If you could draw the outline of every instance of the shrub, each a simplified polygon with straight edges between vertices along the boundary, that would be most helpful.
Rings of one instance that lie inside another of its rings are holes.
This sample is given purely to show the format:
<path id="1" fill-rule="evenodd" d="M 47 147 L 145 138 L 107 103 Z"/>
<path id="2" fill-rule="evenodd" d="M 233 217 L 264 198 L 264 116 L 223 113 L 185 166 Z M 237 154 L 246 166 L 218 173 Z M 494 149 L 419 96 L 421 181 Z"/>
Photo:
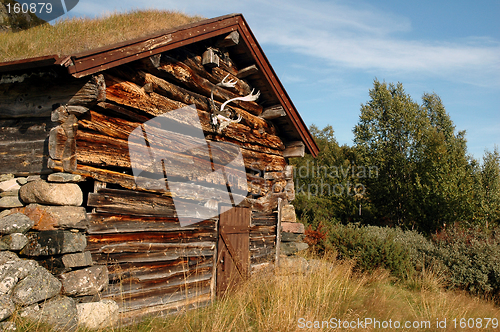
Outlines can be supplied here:
<path id="1" fill-rule="evenodd" d="M 440 260 L 447 269 L 450 286 L 467 290 L 474 294 L 497 294 L 500 290 L 500 238 L 498 230 L 492 231 L 486 231 L 477 227 L 473 228 L 464 228 L 454 225 L 434 235 L 433 239 L 436 245 L 435 257 Z"/>
<path id="2" fill-rule="evenodd" d="M 390 270 L 393 275 L 401 278 L 410 276 L 414 273 L 414 269 L 409 252 L 403 245 L 395 240 L 395 233 L 388 228 L 372 227 L 358 227 L 351 224 L 346 226 L 338 225 L 332 227 L 330 238 L 331 243 L 338 252 L 339 258 L 352 259 L 356 259 L 356 264 L 355 268 L 361 271 L 373 271 L 377 268 L 381 267 Z"/>

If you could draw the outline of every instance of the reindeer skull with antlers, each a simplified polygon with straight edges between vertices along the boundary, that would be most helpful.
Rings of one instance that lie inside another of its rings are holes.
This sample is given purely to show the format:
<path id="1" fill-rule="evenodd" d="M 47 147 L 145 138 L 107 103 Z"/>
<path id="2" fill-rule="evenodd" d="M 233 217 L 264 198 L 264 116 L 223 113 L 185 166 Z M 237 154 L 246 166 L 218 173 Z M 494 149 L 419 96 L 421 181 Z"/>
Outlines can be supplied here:
<path id="1" fill-rule="evenodd" d="M 238 80 L 232 80 L 226 81 L 229 75 L 228 73 L 223 80 L 212 87 L 211 92 L 211 102 L 212 106 L 211 123 L 212 127 L 216 129 L 219 133 L 231 123 L 236 123 L 240 122 L 243 117 L 239 113 L 237 119 L 230 119 L 231 111 L 224 109 L 230 102 L 237 101 L 253 101 L 257 100 L 260 95 L 260 91 L 253 95 L 254 90 L 252 90 L 250 94 L 246 96 L 233 98 L 228 100 L 223 103 L 219 109 L 215 103 L 214 98 L 214 92 L 217 87 L 231 88 L 235 86 Z"/>

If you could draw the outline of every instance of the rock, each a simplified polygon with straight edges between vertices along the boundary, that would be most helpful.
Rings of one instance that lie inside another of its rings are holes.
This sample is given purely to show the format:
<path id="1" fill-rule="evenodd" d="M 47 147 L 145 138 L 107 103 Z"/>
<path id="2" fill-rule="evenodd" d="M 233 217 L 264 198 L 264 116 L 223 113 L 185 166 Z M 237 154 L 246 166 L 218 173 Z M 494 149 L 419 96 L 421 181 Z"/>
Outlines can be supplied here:
<path id="1" fill-rule="evenodd" d="M 16 260 L 11 260 L 6 262 L 0 266 L 0 294 L 11 294 L 13 290 L 20 280 L 24 279 L 30 274 L 34 272 L 38 265 L 35 261 L 31 260 L 22 260 L 18 259 Z"/>
<path id="2" fill-rule="evenodd" d="M 19 185 L 23 185 L 27 183 L 28 182 L 26 177 L 22 177 L 20 178 L 16 178 L 16 180 Z"/>
<path id="3" fill-rule="evenodd" d="M 47 206 L 36 204 L 29 204 L 28 206 L 20 208 L 12 209 L 12 211 L 23 213 L 31 219 L 34 223 L 33 229 L 41 231 L 52 230 L 59 228 L 79 227 L 78 224 L 87 223 L 87 217 L 85 207 L 67 206 Z"/>
<path id="4" fill-rule="evenodd" d="M 0 238 L 0 251 L 5 251 L 10 249 L 10 246 L 6 243 L 2 242 Z"/>
<path id="5" fill-rule="evenodd" d="M 281 221 L 290 222 L 296 222 L 296 218 L 295 209 L 293 205 L 284 205 L 281 209 Z"/>
<path id="6" fill-rule="evenodd" d="M 43 180 L 28 182 L 27 184 L 22 186 L 20 190 L 20 199 L 25 203 L 37 203 L 51 205 L 59 205 L 80 206 L 83 201 L 83 194 L 79 186 L 73 183 L 49 183 Z"/>
<path id="7" fill-rule="evenodd" d="M 0 265 L 2 265 L 10 261 L 16 261 L 21 259 L 15 254 L 16 253 L 11 252 L 0 252 Z"/>
<path id="8" fill-rule="evenodd" d="M 310 246 L 306 243 L 302 242 L 282 242 L 280 246 L 280 253 L 287 256 L 292 255 L 300 251 L 307 249 Z"/>
<path id="9" fill-rule="evenodd" d="M 4 210 L 0 212 L 0 219 L 13 213 L 12 210 Z"/>
<path id="10" fill-rule="evenodd" d="M 0 193 L 0 198 L 7 197 L 19 197 L 19 189 L 15 190 L 3 192 Z"/>
<path id="11" fill-rule="evenodd" d="M 42 305 L 41 305 L 39 313 L 36 315 L 39 320 L 49 325 L 56 330 L 68 331 L 76 329 L 78 321 L 78 314 L 75 300 L 71 298 L 63 296 L 57 296 L 47 301 Z"/>
<path id="12" fill-rule="evenodd" d="M 79 267 L 90 266 L 93 264 L 92 261 L 91 253 L 89 251 L 85 251 L 87 252 L 79 253 L 67 254 L 63 256 L 62 257 L 62 261 L 65 267 L 70 268 Z"/>
<path id="13" fill-rule="evenodd" d="M 300 233 L 301 234 L 305 233 L 305 229 L 303 224 L 296 222 L 281 222 L 282 232 L 296 233 Z"/>
<path id="14" fill-rule="evenodd" d="M 27 177 L 27 182 L 30 182 L 42 180 L 42 176 L 40 175 L 31 175 Z"/>
<path id="15" fill-rule="evenodd" d="M 63 294 L 73 296 L 95 295 L 104 289 L 109 284 L 108 275 L 108 271 L 105 265 L 96 265 L 91 267 L 66 273 L 60 275 L 60 280 L 62 281 L 63 289 Z"/>
<path id="16" fill-rule="evenodd" d="M 15 305 L 14 303 L 8 295 L 0 295 L 0 321 L 2 321 L 7 318 L 11 316 L 15 310 Z"/>
<path id="17" fill-rule="evenodd" d="M 305 236 L 304 234 L 296 233 L 282 232 L 281 235 L 281 241 L 284 242 L 301 242 L 304 240 Z"/>
<path id="18" fill-rule="evenodd" d="M 54 275 L 58 275 L 71 271 L 71 269 L 64 266 L 61 256 L 49 256 L 48 258 L 41 260 L 37 260 L 39 264 L 45 268 L 51 273 Z"/>
<path id="19" fill-rule="evenodd" d="M 73 183 L 82 181 L 82 177 L 81 175 L 66 173 L 53 173 L 48 175 L 47 181 L 51 182 L 66 183 Z"/>
<path id="20" fill-rule="evenodd" d="M 13 290 L 12 296 L 13 300 L 17 305 L 26 306 L 51 298 L 58 294 L 61 289 L 61 282 L 56 278 L 47 270 L 37 264 L 33 271 L 28 274 L 25 278 L 19 281 Z"/>
<path id="21" fill-rule="evenodd" d="M 18 196 L 6 196 L 1 198 L 0 199 L 0 208 L 13 208 L 20 207 L 24 206 L 24 205 L 20 200 Z"/>
<path id="22" fill-rule="evenodd" d="M 38 303 L 37 303 L 24 307 L 18 312 L 21 318 L 22 317 L 24 318 L 29 317 L 35 319 L 36 319 L 37 315 L 38 314 L 40 310 L 40 305 L 39 307 Z"/>
<path id="23" fill-rule="evenodd" d="M 19 190 L 21 186 L 20 186 L 15 178 L 7 181 L 1 182 L 0 183 L 0 192 L 4 192 L 8 191 Z"/>
<path id="24" fill-rule="evenodd" d="M 78 323 L 90 329 L 101 329 L 106 327 L 115 325 L 118 321 L 118 310 L 119 308 L 116 302 L 112 300 L 104 300 L 97 302 L 83 303 L 77 304 L 78 319 Z"/>
<path id="25" fill-rule="evenodd" d="M 30 229 L 35 224 L 32 220 L 25 215 L 20 213 L 15 213 L 4 217 L 0 219 L 0 234 L 24 233 Z"/>
<path id="26" fill-rule="evenodd" d="M 10 180 L 15 178 L 16 177 L 12 174 L 1 174 L 0 177 L 0 182 L 2 182 Z"/>
<path id="27" fill-rule="evenodd" d="M 11 233 L 13 234 L 6 235 L 1 238 L 0 241 L 8 245 L 9 246 L 9 250 L 18 251 L 18 250 L 22 250 L 27 243 L 28 243 L 28 239 L 24 234 L 20 233 Z"/>
<path id="28" fill-rule="evenodd" d="M 78 252 L 83 252 L 86 246 L 86 236 L 82 233 L 75 233 L 67 231 L 57 230 L 50 230 L 52 231 L 30 232 L 26 234 L 29 241 L 28 243 L 20 253 L 23 255 L 32 256 L 54 255 Z"/>
<path id="29" fill-rule="evenodd" d="M 0 331 L 17 331 L 17 327 L 15 323 L 16 322 L 10 321 L 6 321 L 4 322 L 0 322 Z"/>

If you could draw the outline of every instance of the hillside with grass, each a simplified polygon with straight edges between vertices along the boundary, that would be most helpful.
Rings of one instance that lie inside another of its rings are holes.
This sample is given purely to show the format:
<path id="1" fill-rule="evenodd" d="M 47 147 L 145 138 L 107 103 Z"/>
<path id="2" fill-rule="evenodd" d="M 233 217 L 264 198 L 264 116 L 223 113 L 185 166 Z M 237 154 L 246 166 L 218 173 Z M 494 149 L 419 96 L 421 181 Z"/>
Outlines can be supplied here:
<path id="1" fill-rule="evenodd" d="M 90 18 L 75 18 L 58 20 L 55 24 L 44 24 L 24 31 L 0 33 L 0 62 L 17 60 L 34 57 L 56 54 L 60 56 L 73 54 L 153 34 L 156 32 L 196 22 L 205 18 L 198 16 L 192 16 L 173 11 L 154 10 L 138 11 L 123 13 L 114 13 L 94 19 Z"/>

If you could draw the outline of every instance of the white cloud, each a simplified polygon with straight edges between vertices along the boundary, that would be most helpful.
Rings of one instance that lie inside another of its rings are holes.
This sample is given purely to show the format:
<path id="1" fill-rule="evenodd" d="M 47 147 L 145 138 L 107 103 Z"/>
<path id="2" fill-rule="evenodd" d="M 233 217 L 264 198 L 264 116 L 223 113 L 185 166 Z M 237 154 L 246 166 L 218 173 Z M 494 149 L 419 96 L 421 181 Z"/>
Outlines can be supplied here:
<path id="1" fill-rule="evenodd" d="M 234 12 L 243 13 L 260 43 L 264 45 L 281 47 L 289 51 L 324 60 L 331 67 L 360 69 L 378 74 L 393 73 L 415 74 L 449 79 L 479 85 L 500 86 L 500 41 L 481 36 L 453 42 L 434 40 L 429 41 L 408 39 L 412 29 L 410 18 L 382 11 L 369 4 L 361 2 L 351 2 L 346 5 L 333 1 L 313 0 L 309 1 L 297 0 L 255 0 L 250 2 L 241 0 L 218 0 L 214 1 L 196 0 L 185 1 L 169 0 L 149 0 L 146 8 L 176 9 L 191 14 L 199 14 L 209 18 Z M 94 0 L 83 1 L 74 9 L 75 13 L 91 15 L 104 8 L 102 3 Z M 105 6 L 108 11 L 138 8 L 137 2 L 128 0 L 116 1 L 107 1 Z"/>

